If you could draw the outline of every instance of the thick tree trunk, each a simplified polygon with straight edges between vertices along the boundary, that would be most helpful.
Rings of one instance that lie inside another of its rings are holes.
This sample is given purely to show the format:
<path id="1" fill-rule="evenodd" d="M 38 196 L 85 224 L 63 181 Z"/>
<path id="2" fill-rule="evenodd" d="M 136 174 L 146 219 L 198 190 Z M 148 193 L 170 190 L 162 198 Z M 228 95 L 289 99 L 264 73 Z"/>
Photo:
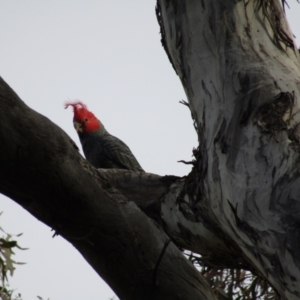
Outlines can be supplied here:
<path id="1" fill-rule="evenodd" d="M 169 58 L 185 89 L 199 139 L 199 147 L 195 152 L 194 168 L 186 178 L 167 177 L 119 170 L 96 170 L 80 156 L 75 145 L 65 133 L 49 120 L 28 108 L 1 79 L 0 84 L 0 192 L 10 197 L 74 245 L 91 265 L 108 283 L 121 299 L 215 299 L 206 282 L 176 246 L 199 253 L 206 263 L 218 267 L 241 267 L 255 271 L 267 279 L 283 298 L 298 299 L 300 295 L 300 256 L 299 155 L 300 143 L 299 106 L 300 68 L 299 57 L 278 0 L 250 0 L 246 1 L 222 0 L 158 0 L 157 15 L 162 31 L 162 41 Z"/>
<path id="2" fill-rule="evenodd" d="M 189 100 L 189 105 L 198 131 L 199 147 L 194 171 L 185 190 L 189 200 L 182 201 L 194 214 L 196 222 L 201 220 L 206 228 L 211 228 L 219 237 L 239 250 L 238 258 L 244 260 L 271 283 L 281 296 L 290 299 L 300 299 L 300 227 L 299 129 L 300 73 L 299 55 L 278 0 L 247 0 L 242 1 L 226 0 L 200 0 L 178 1 L 158 0 L 157 14 L 162 33 L 162 42 L 172 64 L 180 78 Z"/>

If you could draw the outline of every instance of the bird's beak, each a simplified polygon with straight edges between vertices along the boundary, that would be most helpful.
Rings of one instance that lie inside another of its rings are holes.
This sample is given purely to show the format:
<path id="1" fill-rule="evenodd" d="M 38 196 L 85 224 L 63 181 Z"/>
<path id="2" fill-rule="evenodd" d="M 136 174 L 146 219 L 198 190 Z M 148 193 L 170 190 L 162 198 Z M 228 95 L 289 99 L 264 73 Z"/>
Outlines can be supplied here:
<path id="1" fill-rule="evenodd" d="M 82 125 L 83 124 L 75 121 L 73 123 L 75 129 L 78 133 L 83 131 Z"/>

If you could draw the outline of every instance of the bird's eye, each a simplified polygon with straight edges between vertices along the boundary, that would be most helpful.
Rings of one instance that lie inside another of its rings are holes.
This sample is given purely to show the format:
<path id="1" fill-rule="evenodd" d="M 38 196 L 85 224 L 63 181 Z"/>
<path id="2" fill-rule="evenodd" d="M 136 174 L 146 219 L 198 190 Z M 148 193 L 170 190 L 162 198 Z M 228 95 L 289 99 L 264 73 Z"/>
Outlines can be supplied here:
<path id="1" fill-rule="evenodd" d="M 88 117 L 87 119 L 86 117 L 84 121 L 87 122 L 88 121 Z"/>

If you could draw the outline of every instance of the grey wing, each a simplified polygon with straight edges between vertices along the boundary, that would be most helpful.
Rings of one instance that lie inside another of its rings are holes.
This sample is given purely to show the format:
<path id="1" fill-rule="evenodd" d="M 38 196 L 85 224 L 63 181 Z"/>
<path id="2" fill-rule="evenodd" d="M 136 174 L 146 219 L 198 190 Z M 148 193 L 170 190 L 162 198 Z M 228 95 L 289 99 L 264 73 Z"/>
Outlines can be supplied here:
<path id="1" fill-rule="evenodd" d="M 144 172 L 144 171 L 137 160 L 134 156 L 129 148 L 126 144 L 116 137 L 111 135 L 107 135 L 101 142 L 102 146 L 102 150 L 109 159 L 117 166 L 122 169 L 126 169 L 136 171 Z"/>

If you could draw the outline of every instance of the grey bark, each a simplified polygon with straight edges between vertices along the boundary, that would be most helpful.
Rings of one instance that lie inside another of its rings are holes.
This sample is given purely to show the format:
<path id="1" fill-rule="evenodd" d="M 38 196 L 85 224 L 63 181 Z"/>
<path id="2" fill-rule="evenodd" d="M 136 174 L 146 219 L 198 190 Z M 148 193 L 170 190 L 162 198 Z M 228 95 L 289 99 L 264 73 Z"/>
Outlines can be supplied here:
<path id="1" fill-rule="evenodd" d="M 49 120 L 28 108 L 2 80 L 0 86 L 0 112 L 1 116 L 0 139 L 0 191 L 14 200 L 74 245 L 102 278 L 107 281 L 121 299 L 215 299 L 205 281 L 191 264 L 186 260 L 177 246 L 199 253 L 205 263 L 216 267 L 245 268 L 264 276 L 284 299 L 296 299 L 300 298 L 300 246 L 299 167 L 300 133 L 299 97 L 300 70 L 299 55 L 278 0 L 235 1 L 231 0 L 157 0 L 157 14 L 162 33 L 162 42 L 170 61 L 181 80 L 189 101 L 189 106 L 199 138 L 199 147 L 194 152 L 193 170 L 186 178 L 164 177 L 151 174 L 117 170 L 96 170 L 81 157 L 75 145 L 65 133 Z"/>
<path id="2" fill-rule="evenodd" d="M 255 1 L 211 0 L 179 1 L 158 0 L 157 14 L 162 33 L 162 43 L 174 68 L 181 80 L 189 101 L 189 105 L 199 137 L 199 148 L 196 155 L 195 169 L 186 188 L 182 203 L 188 205 L 194 216 L 194 228 L 199 228 L 197 221 L 202 220 L 204 227 L 209 228 L 224 241 L 238 249 L 240 254 L 236 257 L 255 269 L 257 273 L 266 278 L 284 299 L 300 299 L 300 222 L 299 136 L 300 72 L 299 53 L 279 2 L 275 0 Z"/>

